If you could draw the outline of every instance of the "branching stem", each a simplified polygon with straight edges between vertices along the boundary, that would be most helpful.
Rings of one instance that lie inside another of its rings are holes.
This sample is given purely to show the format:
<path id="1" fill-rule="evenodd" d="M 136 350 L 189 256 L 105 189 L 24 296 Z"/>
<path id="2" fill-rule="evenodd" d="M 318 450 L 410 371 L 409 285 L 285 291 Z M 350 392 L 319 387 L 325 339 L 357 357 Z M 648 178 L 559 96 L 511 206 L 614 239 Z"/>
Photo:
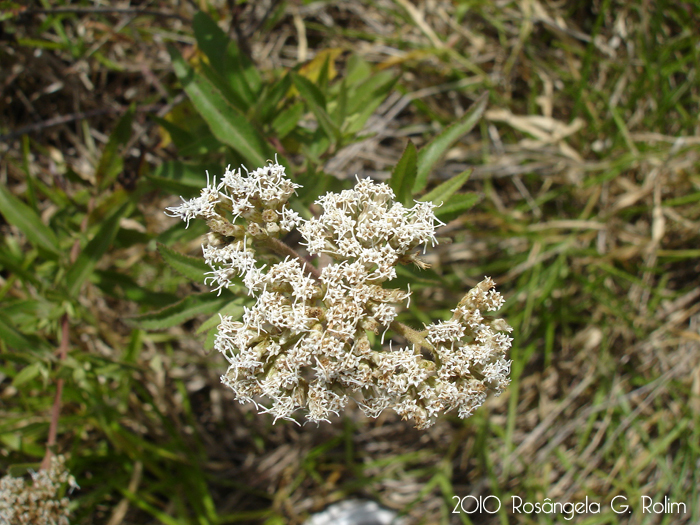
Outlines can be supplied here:
<path id="1" fill-rule="evenodd" d="M 276 253 L 282 256 L 290 256 L 297 259 L 305 270 L 308 273 L 318 281 L 320 281 L 321 275 L 321 271 L 308 260 L 284 242 L 274 237 L 269 237 L 262 241 Z"/>
<path id="2" fill-rule="evenodd" d="M 425 338 L 427 334 L 427 330 L 420 332 L 417 331 L 405 324 L 397 321 L 393 321 L 390 326 L 392 330 L 406 338 L 411 344 L 415 345 L 418 349 L 425 348 L 434 353 L 435 349 L 432 344 L 428 342 Z"/>

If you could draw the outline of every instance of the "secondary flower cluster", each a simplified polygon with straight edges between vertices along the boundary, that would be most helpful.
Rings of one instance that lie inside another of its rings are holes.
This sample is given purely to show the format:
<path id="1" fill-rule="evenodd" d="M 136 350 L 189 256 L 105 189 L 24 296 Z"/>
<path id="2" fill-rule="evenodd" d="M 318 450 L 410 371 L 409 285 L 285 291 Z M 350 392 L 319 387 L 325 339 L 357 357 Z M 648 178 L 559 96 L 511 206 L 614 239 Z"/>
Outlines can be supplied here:
<path id="1" fill-rule="evenodd" d="M 203 249 L 206 262 L 213 268 L 208 277 L 219 291 L 241 281 L 256 303 L 245 310 L 241 320 L 222 315 L 215 344 L 231 364 L 222 381 L 232 388 L 239 402 L 256 402 L 261 396 L 269 399 L 265 411 L 288 420 L 297 409 L 305 407 L 309 421 L 326 420 L 354 398 L 365 413 L 373 418 L 389 407 L 422 429 L 433 424 L 440 412 L 456 409 L 460 417 L 468 417 L 484 400 L 488 391 L 498 394 L 507 386 L 510 363 L 505 356 L 512 340 L 502 332 L 512 330 L 503 320 L 485 320 L 480 312 L 498 310 L 503 301 L 489 277 L 465 295 L 449 321 L 432 324 L 419 333 L 396 321 L 396 305 L 410 302 L 410 292 L 383 286 L 396 277 L 395 265 L 410 263 L 424 266 L 415 253 L 417 247 L 436 244 L 435 229 L 438 224 L 431 202 L 417 202 L 410 209 L 397 202 L 390 186 L 360 179 L 352 190 L 326 194 L 317 201 L 323 213 L 306 221 L 288 206 L 288 200 L 298 186 L 284 177 L 284 167 L 275 163 L 249 173 L 227 170 L 219 183 L 208 184 L 199 197 L 167 210 L 186 221 L 199 216 L 207 219 L 212 233 Z M 309 255 L 332 261 L 319 270 L 278 237 L 296 228 Z M 401 349 L 373 348 L 373 342 L 390 329 L 410 343 Z"/>
<path id="2" fill-rule="evenodd" d="M 77 487 L 75 480 L 65 468 L 65 462 L 63 456 L 53 456 L 49 469 L 31 473 L 32 483 L 27 485 L 24 479 L 7 475 L 0 479 L 0 524 L 25 525 L 68 525 L 69 501 L 67 497 L 59 498 L 59 492 L 66 483 L 72 489 Z"/>

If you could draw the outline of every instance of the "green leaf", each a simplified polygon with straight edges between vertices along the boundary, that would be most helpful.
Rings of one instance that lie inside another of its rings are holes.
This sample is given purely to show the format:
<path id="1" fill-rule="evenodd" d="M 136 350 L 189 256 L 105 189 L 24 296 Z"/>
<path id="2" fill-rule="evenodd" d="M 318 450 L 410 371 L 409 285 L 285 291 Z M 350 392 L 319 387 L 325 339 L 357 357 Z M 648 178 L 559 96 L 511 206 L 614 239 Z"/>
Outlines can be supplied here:
<path id="1" fill-rule="evenodd" d="M 123 164 L 123 160 L 119 150 L 120 146 L 125 145 L 131 136 L 132 122 L 135 111 L 135 107 L 133 104 L 126 113 L 122 116 L 112 132 L 100 158 L 95 175 L 99 190 L 103 191 L 109 187 L 115 180 L 122 168 Z"/>
<path id="2" fill-rule="evenodd" d="M 137 317 L 128 320 L 129 323 L 143 329 L 154 330 L 166 329 L 183 323 L 199 315 L 211 315 L 219 311 L 232 300 L 232 293 L 222 293 L 220 297 L 212 293 L 206 292 L 201 294 L 191 295 L 178 302 L 167 307 L 159 311 L 150 313 Z"/>
<path id="3" fill-rule="evenodd" d="M 270 157 L 267 146 L 263 139 L 245 117 L 240 114 L 236 110 L 214 85 L 205 78 L 196 74 L 174 47 L 169 46 L 173 67 L 175 72 L 196 109 L 205 120 L 214 134 L 220 141 L 229 146 L 241 155 L 254 168 L 266 165 L 266 159 Z"/>
<path id="4" fill-rule="evenodd" d="M 27 254 L 18 255 L 16 254 L 12 254 L 6 247 L 0 246 L 0 266 L 4 269 L 16 275 L 26 284 L 30 283 L 35 286 L 40 287 L 44 284 L 39 280 L 35 272 L 27 270 L 27 268 L 32 268 L 31 264 L 34 258 Z M 19 258 L 23 255 L 25 258 Z"/>
<path id="5" fill-rule="evenodd" d="M 56 319 L 62 315 L 64 310 L 59 303 L 49 301 L 43 298 L 39 299 L 29 299 L 19 300 L 5 297 L 1 304 L 0 314 L 6 319 L 9 325 L 25 333 L 32 333 L 36 331 L 38 326 L 44 322 Z"/>
<path id="6" fill-rule="evenodd" d="M 316 84 L 321 93 L 327 98 L 328 93 L 329 73 L 331 58 L 331 53 L 327 54 L 319 72 L 318 78 Z"/>
<path id="7" fill-rule="evenodd" d="M 126 202 L 111 215 L 104 222 L 93 238 L 86 246 L 68 272 L 66 276 L 66 283 L 68 292 L 70 297 L 75 297 L 79 291 L 83 283 L 92 272 L 95 266 L 107 250 L 112 242 L 119 228 L 121 218 L 126 215 L 131 209 L 133 205 L 131 202 Z"/>
<path id="8" fill-rule="evenodd" d="M 472 192 L 464 194 L 455 194 L 444 201 L 442 205 L 434 210 L 436 217 L 444 221 L 450 220 L 472 207 L 480 200 L 480 196 L 475 193 Z"/>
<path id="9" fill-rule="evenodd" d="M 199 334 L 211 329 L 216 329 L 216 328 L 220 322 L 219 312 L 222 315 L 226 315 L 238 318 L 242 315 L 244 308 L 243 304 L 245 303 L 249 304 L 251 302 L 251 298 L 247 297 L 236 297 L 227 304 L 218 312 L 211 317 L 206 321 L 197 329 L 196 333 Z"/>
<path id="10" fill-rule="evenodd" d="M 418 167 L 416 180 L 413 189 L 413 194 L 417 193 L 424 189 L 427 184 L 428 175 L 445 152 L 461 137 L 473 129 L 480 119 L 486 107 L 488 99 L 488 93 L 483 93 L 466 113 L 461 120 L 443 130 L 440 134 L 419 151 L 418 158 Z"/>
<path id="11" fill-rule="evenodd" d="M 348 96 L 347 109 L 346 111 L 349 116 L 343 130 L 350 135 L 359 132 L 364 126 L 366 122 L 376 109 L 386 98 L 389 92 L 392 90 L 398 79 L 393 73 L 387 71 L 376 74 L 363 82 L 353 91 L 354 95 Z"/>
<path id="12" fill-rule="evenodd" d="M 142 287 L 128 275 L 114 270 L 95 270 L 90 280 L 104 292 L 109 295 L 120 299 L 124 298 L 134 302 L 141 306 L 150 306 L 154 308 L 162 308 L 172 303 L 178 299 L 176 295 L 169 293 L 151 291 Z"/>
<path id="13" fill-rule="evenodd" d="M 176 243 L 188 243 L 204 236 L 210 231 L 205 221 L 196 221 L 191 223 L 189 228 L 183 228 L 181 223 L 175 223 L 168 229 L 157 236 L 155 240 L 164 244 L 170 246 Z"/>
<path id="14" fill-rule="evenodd" d="M 289 108 L 279 113 L 272 122 L 272 126 L 278 138 L 282 139 L 294 129 L 302 116 L 304 111 L 304 104 L 300 102 L 293 105 Z"/>
<path id="15" fill-rule="evenodd" d="M 218 328 L 216 326 L 209 329 L 206 336 L 205 341 L 203 346 L 206 351 L 210 351 L 214 350 L 215 343 L 216 339 L 216 336 L 218 332 Z"/>
<path id="16" fill-rule="evenodd" d="M 23 368 L 14 378 L 12 383 L 14 387 L 18 387 L 23 384 L 30 381 L 36 377 L 41 373 L 43 366 L 41 362 L 35 362 Z"/>
<path id="17" fill-rule="evenodd" d="M 197 157 L 204 158 L 209 157 L 213 154 L 222 153 L 226 147 L 212 132 L 210 128 L 207 124 L 197 136 L 195 140 L 189 144 L 181 148 L 178 148 L 179 155 L 183 157 Z"/>
<path id="18" fill-rule="evenodd" d="M 376 99 L 383 100 L 386 94 L 391 90 L 398 79 L 392 71 L 382 71 L 367 78 L 352 89 L 348 100 L 348 113 L 351 114 L 364 111 L 367 104 L 371 101 L 372 105 L 376 104 Z"/>
<path id="19" fill-rule="evenodd" d="M 333 122 L 326 109 L 326 100 L 320 89 L 312 82 L 308 79 L 292 71 L 292 81 L 302 97 L 307 103 L 309 107 L 316 117 L 320 126 L 332 143 L 336 143 L 340 138 L 340 132 L 337 126 Z"/>
<path id="20" fill-rule="evenodd" d="M 340 85 L 339 93 L 335 101 L 335 107 L 331 113 L 331 117 L 336 126 L 342 128 L 345 122 L 347 116 L 348 88 L 346 83 L 344 80 Z"/>
<path id="21" fill-rule="evenodd" d="M 249 106 L 253 106 L 261 89 L 262 82 L 258 72 L 255 66 L 241 50 L 235 41 L 231 40 L 226 48 L 225 63 L 225 78 L 233 92 Z"/>
<path id="22" fill-rule="evenodd" d="M 201 75 L 212 84 L 241 115 L 246 115 L 251 105 L 252 107 L 252 101 L 247 101 L 243 98 L 228 84 L 224 78 L 219 75 L 210 65 L 202 62 L 196 71 L 198 75 Z"/>
<path id="23" fill-rule="evenodd" d="M 224 61 L 226 49 L 229 41 L 226 35 L 214 21 L 205 13 L 200 11 L 194 15 L 192 26 L 197 43 L 200 49 L 206 54 L 213 69 L 224 78 Z"/>
<path id="24" fill-rule="evenodd" d="M 353 86 L 363 81 L 369 77 L 371 73 L 371 65 L 359 55 L 352 54 L 347 61 L 346 68 L 345 80 L 348 86 Z"/>
<path id="25" fill-rule="evenodd" d="M 389 182 L 390 187 L 392 188 L 396 196 L 397 201 L 401 203 L 405 206 L 409 206 L 412 202 L 413 198 L 412 189 L 417 171 L 417 151 L 415 145 L 409 140 L 405 149 L 393 172 Z"/>
<path id="26" fill-rule="evenodd" d="M 429 201 L 438 204 L 447 200 L 461 188 L 468 180 L 473 170 L 470 168 L 463 172 L 445 181 L 436 187 L 431 191 L 419 199 L 422 201 Z"/>
<path id="27" fill-rule="evenodd" d="M 212 270 L 201 258 L 196 258 L 187 256 L 169 248 L 163 244 L 158 243 L 158 250 L 161 255 L 167 264 L 181 275 L 195 282 L 200 283 L 204 281 L 204 273 Z"/>
<path id="28" fill-rule="evenodd" d="M 61 253 L 57 238 L 52 230 L 42 222 L 38 214 L 31 208 L 8 191 L 4 186 L 0 186 L 0 210 L 7 222 L 15 226 L 20 229 L 31 243 L 57 257 Z"/>
<path id="29" fill-rule="evenodd" d="M 11 319 L 0 312 L 0 338 L 10 347 L 19 350 L 25 350 L 35 348 L 35 343 L 11 325 L 13 324 Z"/>
<path id="30" fill-rule="evenodd" d="M 264 87 L 255 105 L 255 113 L 261 122 L 267 123 L 276 116 L 278 106 L 285 96 L 289 91 L 292 85 L 291 75 L 286 74 L 272 85 Z"/>
<path id="31" fill-rule="evenodd" d="M 179 150 L 195 141 L 195 137 L 191 132 L 180 127 L 166 119 L 154 115 L 150 115 L 149 118 L 160 125 L 170 136 L 171 139 L 175 145 Z"/>
<path id="32" fill-rule="evenodd" d="M 201 190 L 206 184 L 207 180 L 206 173 L 208 172 L 213 176 L 220 175 L 221 165 L 209 165 L 189 164 L 178 161 L 167 161 L 156 167 L 152 174 L 148 177 L 158 189 L 169 191 L 174 194 L 189 198 L 200 194 Z"/>

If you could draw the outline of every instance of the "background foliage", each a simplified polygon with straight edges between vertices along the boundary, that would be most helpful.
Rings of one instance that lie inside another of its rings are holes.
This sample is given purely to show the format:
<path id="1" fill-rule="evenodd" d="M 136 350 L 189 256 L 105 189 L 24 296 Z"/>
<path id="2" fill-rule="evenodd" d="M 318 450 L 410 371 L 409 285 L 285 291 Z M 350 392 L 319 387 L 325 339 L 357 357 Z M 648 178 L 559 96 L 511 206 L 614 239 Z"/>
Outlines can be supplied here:
<path id="1" fill-rule="evenodd" d="M 697 523 L 700 519 L 700 313 L 699 35 L 700 8 L 694 2 L 390 2 L 127 2 L 111 7 L 83 2 L 1 2 L 2 158 L 0 196 L 0 466 L 17 474 L 39 465 L 49 440 L 57 384 L 64 385 L 54 451 L 65 454 L 82 490 L 73 495 L 74 523 L 162 523 L 169 524 L 299 523 L 328 504 L 351 496 L 373 499 L 404 514 L 411 523 L 555 523 L 558 516 L 452 514 L 456 495 L 517 495 L 525 501 L 600 501 L 603 515 L 575 517 L 573 523 Z M 235 293 L 209 294 L 201 282 L 200 239 L 205 227 L 194 223 L 186 230 L 162 212 L 180 196 L 191 197 L 226 165 L 256 167 L 276 154 L 302 188 L 293 206 L 308 217 L 316 196 L 351 185 L 355 174 L 390 181 L 402 201 L 419 198 L 443 201 L 441 236 L 452 239 L 427 254 L 431 270 L 400 273 L 398 285 L 410 282 L 416 299 L 401 319 L 416 326 L 446 317 L 467 288 L 490 274 L 507 297 L 504 315 L 515 328 L 512 387 L 465 422 L 449 416 L 424 433 L 389 415 L 370 421 L 351 409 L 331 425 L 299 427 L 256 415 L 253 407 L 238 405 L 218 382 L 226 362 L 209 351 L 218 311 L 241 312 L 246 298 Z M 641 495 L 687 503 L 688 515 L 612 514 L 607 503 L 619 493 L 635 504 Z"/>

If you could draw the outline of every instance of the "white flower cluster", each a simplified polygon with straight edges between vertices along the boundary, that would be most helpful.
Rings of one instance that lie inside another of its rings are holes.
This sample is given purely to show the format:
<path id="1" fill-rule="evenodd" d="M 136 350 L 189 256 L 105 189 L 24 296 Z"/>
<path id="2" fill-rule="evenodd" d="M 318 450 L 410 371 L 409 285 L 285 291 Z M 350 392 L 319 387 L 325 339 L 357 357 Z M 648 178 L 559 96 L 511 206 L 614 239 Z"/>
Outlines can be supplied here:
<path id="1" fill-rule="evenodd" d="M 59 492 L 66 483 L 72 489 L 77 487 L 75 480 L 65 468 L 65 459 L 61 456 L 53 456 L 49 469 L 31 473 L 32 483 L 27 485 L 23 478 L 7 475 L 0 479 L 0 525 L 69 525 L 69 498 L 58 498 Z"/>
<path id="2" fill-rule="evenodd" d="M 500 393 L 508 383 L 509 361 L 504 357 L 512 339 L 500 332 L 511 330 L 503 320 L 485 320 L 480 312 L 499 309 L 503 301 L 488 278 L 466 295 L 449 321 L 428 326 L 424 332 L 416 332 L 396 321 L 396 305 L 410 300 L 410 291 L 386 288 L 382 284 L 395 278 L 397 263 L 423 265 L 414 252 L 418 247 L 436 244 L 434 204 L 420 201 L 409 209 L 396 201 L 390 186 L 360 179 L 352 190 L 326 194 L 316 202 L 323 211 L 319 216 L 305 221 L 286 205 L 297 186 L 284 177 L 284 168 L 276 163 L 247 174 L 227 170 L 219 185 L 207 186 L 198 197 L 168 211 L 186 221 L 199 216 L 206 218 L 214 234 L 203 248 L 205 260 L 213 269 L 209 277 L 220 291 L 240 279 L 256 300 L 239 321 L 222 315 L 215 347 L 225 355 L 231 366 L 222 378 L 241 402 L 254 402 L 262 395 L 270 401 L 264 411 L 288 420 L 298 408 L 306 408 L 309 421 L 326 420 L 345 406 L 351 396 L 371 418 L 390 407 L 422 428 L 432 425 L 440 412 L 456 409 L 460 417 L 467 417 L 483 402 L 488 392 Z M 296 227 L 309 255 L 324 255 L 334 261 L 319 270 L 278 238 Z M 372 348 L 373 337 L 390 329 L 408 340 L 411 346 L 397 350 Z M 270 255 L 285 256 L 284 260 L 273 264 Z M 240 217 L 246 224 L 235 224 Z"/>

